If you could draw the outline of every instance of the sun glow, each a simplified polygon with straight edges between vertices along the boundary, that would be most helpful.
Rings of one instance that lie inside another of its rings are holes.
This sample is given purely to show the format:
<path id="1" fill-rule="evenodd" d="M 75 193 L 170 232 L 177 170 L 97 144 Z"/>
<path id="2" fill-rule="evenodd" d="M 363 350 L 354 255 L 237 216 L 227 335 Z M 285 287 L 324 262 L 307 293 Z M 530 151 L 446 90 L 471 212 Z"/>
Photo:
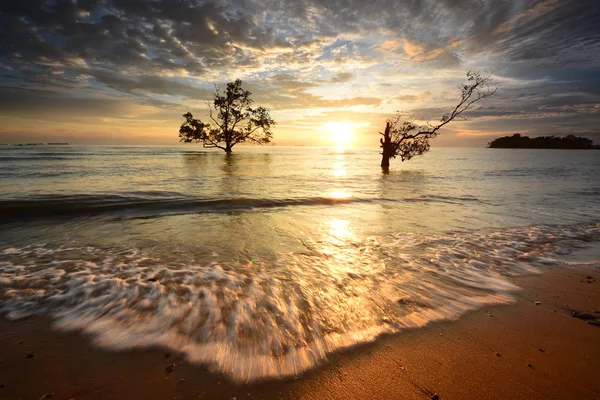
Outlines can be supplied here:
<path id="1" fill-rule="evenodd" d="M 332 142 L 339 147 L 345 147 L 351 145 L 353 139 L 354 131 L 354 125 L 350 123 L 346 122 L 327 122 L 323 126 L 329 137 Z"/>
<path id="2" fill-rule="evenodd" d="M 344 189 L 335 189 L 331 191 L 330 191 L 328 196 L 330 199 L 337 200 L 344 200 L 349 199 L 353 195 Z"/>

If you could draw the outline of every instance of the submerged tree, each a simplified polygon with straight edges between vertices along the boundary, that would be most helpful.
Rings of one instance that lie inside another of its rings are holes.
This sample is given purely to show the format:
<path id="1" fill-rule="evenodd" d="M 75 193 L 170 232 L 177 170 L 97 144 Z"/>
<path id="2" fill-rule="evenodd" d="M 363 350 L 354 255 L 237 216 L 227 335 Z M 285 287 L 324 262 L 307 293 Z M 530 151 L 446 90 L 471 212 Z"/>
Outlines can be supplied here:
<path id="1" fill-rule="evenodd" d="M 236 81 L 227 83 L 226 93 L 220 93 L 219 88 L 215 89 L 213 105 L 208 104 L 209 110 L 209 116 L 212 122 L 205 123 L 198 119 L 194 119 L 192 114 L 188 112 L 182 116 L 187 120 L 181 126 L 179 132 L 180 142 L 193 143 L 202 142 L 204 148 L 219 148 L 230 154 L 234 145 L 241 143 L 268 144 L 272 139 L 271 127 L 276 123 L 270 116 L 269 111 L 263 107 L 251 107 L 254 101 L 250 98 L 251 92 L 243 89 L 241 80 L 237 79 Z"/>
<path id="2" fill-rule="evenodd" d="M 403 162 L 415 156 L 422 155 L 430 149 L 429 140 L 437 136 L 441 128 L 450 122 L 459 117 L 477 101 L 491 97 L 496 93 L 497 87 L 492 85 L 492 77 L 484 76 L 470 70 L 467 74 L 467 84 L 459 85 L 461 97 L 458 103 L 451 112 L 443 115 L 438 123 L 434 124 L 430 123 L 424 126 L 417 125 L 411 121 L 405 121 L 399 112 L 393 117 L 387 120 L 384 133 L 379 133 L 384 137 L 380 139 L 382 151 L 382 157 L 381 166 L 384 172 L 389 171 L 390 158 L 400 157 Z"/>

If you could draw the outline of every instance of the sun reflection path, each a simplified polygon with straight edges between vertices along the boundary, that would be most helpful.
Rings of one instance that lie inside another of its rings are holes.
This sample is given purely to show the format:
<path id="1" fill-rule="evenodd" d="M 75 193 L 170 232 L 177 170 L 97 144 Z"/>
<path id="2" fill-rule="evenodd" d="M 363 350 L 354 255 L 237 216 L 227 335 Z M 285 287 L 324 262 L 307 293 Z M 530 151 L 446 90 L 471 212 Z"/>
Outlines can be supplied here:
<path id="1" fill-rule="evenodd" d="M 346 175 L 346 171 L 345 166 L 346 165 L 345 161 L 336 161 L 334 165 L 334 175 L 337 177 L 341 177 Z"/>
<path id="2" fill-rule="evenodd" d="M 352 236 L 349 228 L 349 220 L 339 219 L 336 218 L 326 222 L 329 227 L 329 232 L 332 237 L 339 239 L 344 239 L 348 238 Z"/>
<path id="3" fill-rule="evenodd" d="M 379 275 L 385 268 L 385 263 L 373 253 L 377 249 L 376 242 L 368 238 L 361 237 L 356 225 L 349 219 L 334 217 L 323 222 L 321 229 L 322 233 L 319 239 L 315 244 L 315 249 L 324 256 L 321 270 L 324 279 L 334 280 L 336 289 L 344 288 L 340 291 L 345 294 L 362 292 L 361 283 L 365 279 Z M 353 300 L 345 298 L 339 302 L 347 304 Z"/>
<path id="4" fill-rule="evenodd" d="M 344 200 L 348 199 L 352 197 L 352 194 L 342 187 L 341 189 L 334 189 L 329 192 L 327 197 L 331 199 L 338 200 Z"/>
<path id="5" fill-rule="evenodd" d="M 330 257 L 328 264 L 328 268 L 337 276 L 342 277 L 349 272 L 354 272 L 354 263 L 356 248 L 351 245 L 357 238 L 348 220 L 339 218 L 333 218 L 326 221 L 323 227 L 323 235 L 320 242 L 320 252 Z"/>
<path id="6" fill-rule="evenodd" d="M 335 156 L 336 160 L 333 164 L 333 167 L 331 171 L 332 175 L 338 178 L 344 178 L 347 174 L 347 170 L 346 172 L 347 164 L 343 153 Z M 347 192 L 345 188 L 340 188 L 338 187 L 333 189 L 329 194 L 329 197 L 336 199 L 345 199 L 351 196 L 351 194 Z M 345 182 L 341 180 L 337 182 Z M 339 184 L 335 185 L 339 186 Z"/>

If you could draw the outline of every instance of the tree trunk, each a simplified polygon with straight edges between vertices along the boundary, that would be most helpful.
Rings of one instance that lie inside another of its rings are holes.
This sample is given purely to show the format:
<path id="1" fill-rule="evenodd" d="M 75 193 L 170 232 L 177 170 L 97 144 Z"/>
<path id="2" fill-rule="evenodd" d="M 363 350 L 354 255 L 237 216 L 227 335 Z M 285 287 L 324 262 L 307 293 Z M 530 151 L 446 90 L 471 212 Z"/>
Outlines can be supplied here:
<path id="1" fill-rule="evenodd" d="M 381 167 L 383 172 L 385 173 L 389 172 L 389 168 L 390 160 L 393 156 L 393 151 L 391 139 L 389 130 L 390 131 L 391 127 L 389 121 L 386 125 L 386 127 L 383 140 L 381 140 L 382 150 L 383 148 L 382 154 Z"/>
<path id="2" fill-rule="evenodd" d="M 389 173 L 390 157 L 386 154 L 385 150 L 382 154 L 381 167 L 383 172 L 387 173 L 388 171 Z"/>
<path id="3" fill-rule="evenodd" d="M 233 145 L 231 144 L 232 140 L 231 133 L 227 131 L 226 133 L 224 130 L 225 142 L 225 150 L 228 155 L 232 153 L 232 149 Z"/>

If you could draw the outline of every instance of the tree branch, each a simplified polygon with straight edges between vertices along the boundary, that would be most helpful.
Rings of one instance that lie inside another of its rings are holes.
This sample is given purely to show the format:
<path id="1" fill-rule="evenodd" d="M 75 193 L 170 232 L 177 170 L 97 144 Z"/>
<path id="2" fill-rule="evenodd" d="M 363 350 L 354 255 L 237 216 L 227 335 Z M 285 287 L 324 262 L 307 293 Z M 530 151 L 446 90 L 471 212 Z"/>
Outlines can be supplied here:
<path id="1" fill-rule="evenodd" d="M 418 126 L 409 121 L 401 122 L 401 115 L 398 111 L 395 117 L 388 119 L 385 134 L 380 133 L 386 140 L 380 140 L 384 156 L 392 158 L 399 155 L 403 161 L 411 158 L 416 155 L 420 155 L 429 150 L 429 139 L 436 137 L 439 133 L 440 129 L 452 121 L 458 118 L 465 118 L 461 115 L 472 107 L 474 103 L 483 99 L 487 99 L 495 95 L 497 91 L 497 87 L 491 87 L 492 78 L 489 75 L 484 77 L 475 72 L 469 71 L 467 74 L 467 84 L 458 87 L 461 92 L 461 96 L 458 102 L 451 112 L 443 115 L 438 124 L 433 124 L 427 121 L 426 126 Z M 391 125 L 393 129 L 388 129 Z"/>

